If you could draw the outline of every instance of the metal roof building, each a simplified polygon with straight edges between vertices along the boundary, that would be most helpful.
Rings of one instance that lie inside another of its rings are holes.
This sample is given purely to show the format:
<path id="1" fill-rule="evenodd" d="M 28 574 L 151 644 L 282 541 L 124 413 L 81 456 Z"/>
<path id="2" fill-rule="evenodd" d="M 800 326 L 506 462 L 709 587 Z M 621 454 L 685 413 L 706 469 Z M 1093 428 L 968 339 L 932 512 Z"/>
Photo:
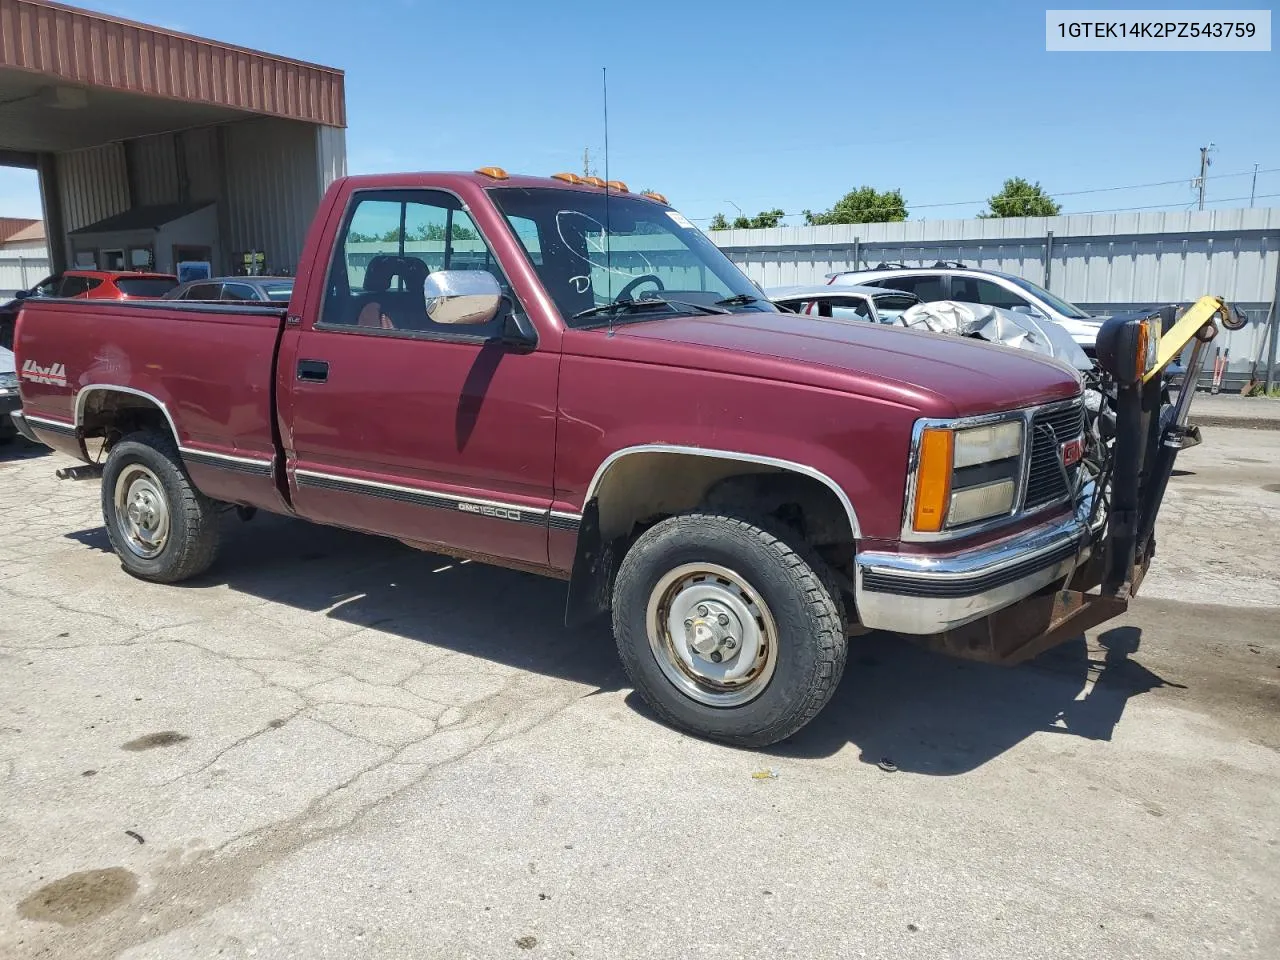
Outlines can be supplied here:
<path id="1" fill-rule="evenodd" d="M 178 262 L 208 262 L 213 273 L 236 272 L 245 251 L 262 251 L 268 271 L 293 272 L 312 213 L 329 182 L 345 173 L 345 109 L 342 71 L 181 34 L 41 0 L 0 0 L 0 163 L 38 170 L 53 270 L 76 265 L 109 269 L 150 268 L 172 272 Z M 159 243 L 134 230 L 127 242 L 114 240 L 108 226 L 132 210 L 165 207 L 212 207 L 207 227 L 177 243 Z"/>

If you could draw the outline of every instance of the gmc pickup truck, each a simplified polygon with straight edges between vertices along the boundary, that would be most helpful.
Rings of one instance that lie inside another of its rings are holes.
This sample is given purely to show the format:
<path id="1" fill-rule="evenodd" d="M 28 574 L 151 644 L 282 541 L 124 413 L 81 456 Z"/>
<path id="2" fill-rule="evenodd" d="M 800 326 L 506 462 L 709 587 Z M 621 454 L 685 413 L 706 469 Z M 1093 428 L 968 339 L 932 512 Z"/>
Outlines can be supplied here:
<path id="1" fill-rule="evenodd" d="M 1079 373 L 1028 352 L 876 325 L 851 326 L 777 311 L 727 258 L 660 196 L 569 174 L 532 179 L 489 167 L 475 172 L 348 177 L 332 184 L 312 224 L 288 308 L 265 304 L 27 300 L 16 328 L 24 434 L 88 464 L 63 473 L 100 476 L 104 526 L 126 572 L 165 584 L 199 575 L 215 561 L 225 513 L 267 511 L 395 538 L 417 547 L 568 580 L 568 620 L 611 612 L 617 648 L 635 686 L 665 720 L 695 734 L 747 746 L 767 745 L 800 730 L 828 702 L 845 666 L 848 635 L 871 628 L 911 635 L 957 655 L 1014 663 L 1120 610 L 1150 557 L 1139 490 L 1152 420 L 1142 379 L 1155 370 L 1158 316 L 1119 325 L 1109 355 L 1121 384 L 1116 437 L 1087 426 Z"/>

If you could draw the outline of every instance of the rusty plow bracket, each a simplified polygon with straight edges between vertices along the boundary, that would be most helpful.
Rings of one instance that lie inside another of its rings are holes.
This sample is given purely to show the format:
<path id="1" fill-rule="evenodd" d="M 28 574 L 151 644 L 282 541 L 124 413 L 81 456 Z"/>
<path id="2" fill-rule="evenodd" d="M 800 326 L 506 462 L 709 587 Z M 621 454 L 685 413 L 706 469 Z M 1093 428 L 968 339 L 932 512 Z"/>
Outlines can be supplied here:
<path id="1" fill-rule="evenodd" d="M 1053 592 L 1036 595 L 973 623 L 930 637 L 927 645 L 943 653 L 966 659 L 1003 665 L 1015 665 L 1026 661 L 1124 612 L 1128 605 L 1127 599 L 1088 593 L 1070 589 L 1061 589 Z"/>

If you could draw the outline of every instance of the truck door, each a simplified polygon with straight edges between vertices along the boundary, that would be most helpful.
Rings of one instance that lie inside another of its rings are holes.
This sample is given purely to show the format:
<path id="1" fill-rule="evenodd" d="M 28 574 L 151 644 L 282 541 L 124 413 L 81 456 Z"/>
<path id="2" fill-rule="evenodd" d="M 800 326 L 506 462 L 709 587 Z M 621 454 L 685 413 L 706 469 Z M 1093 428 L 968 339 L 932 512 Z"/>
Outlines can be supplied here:
<path id="1" fill-rule="evenodd" d="M 280 354 L 281 424 L 293 501 L 299 514 L 321 522 L 538 565 L 547 564 L 547 519 L 551 505 L 558 350 L 509 347 L 496 338 L 509 311 L 522 309 L 482 233 L 456 197 L 442 190 L 355 190 L 339 227 L 321 304 L 287 337 Z M 423 283 L 430 271 L 488 270 L 510 298 L 487 327 L 434 324 L 426 314 Z"/>

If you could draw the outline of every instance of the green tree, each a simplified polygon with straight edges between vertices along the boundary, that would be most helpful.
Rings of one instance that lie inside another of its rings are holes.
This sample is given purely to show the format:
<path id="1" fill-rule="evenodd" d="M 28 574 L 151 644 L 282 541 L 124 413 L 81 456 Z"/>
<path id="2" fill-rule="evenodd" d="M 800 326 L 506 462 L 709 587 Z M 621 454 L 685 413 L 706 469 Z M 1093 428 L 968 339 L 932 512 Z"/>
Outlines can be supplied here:
<path id="1" fill-rule="evenodd" d="M 896 222 L 906 220 L 908 213 L 900 188 L 889 191 L 879 191 L 869 186 L 862 186 L 846 194 L 829 210 L 815 213 L 809 210 L 803 211 L 807 224 L 814 225 Z"/>
<path id="2" fill-rule="evenodd" d="M 709 223 L 708 230 L 743 229 L 768 228 L 777 227 L 786 215 L 782 209 L 777 208 L 767 211 L 762 211 L 752 218 L 740 214 L 731 223 L 723 213 L 717 213 Z"/>
<path id="3" fill-rule="evenodd" d="M 981 218 L 995 218 L 1041 216 L 1057 216 L 1061 211 L 1061 205 L 1056 202 L 1041 187 L 1038 181 L 1033 184 L 1020 177 L 1005 179 L 1002 190 L 988 199 L 989 209 L 977 214 Z"/>
<path id="4" fill-rule="evenodd" d="M 736 229 L 752 229 L 777 227 L 785 214 L 779 207 L 771 210 L 758 213 L 755 217 L 737 216 L 731 225 Z"/>

